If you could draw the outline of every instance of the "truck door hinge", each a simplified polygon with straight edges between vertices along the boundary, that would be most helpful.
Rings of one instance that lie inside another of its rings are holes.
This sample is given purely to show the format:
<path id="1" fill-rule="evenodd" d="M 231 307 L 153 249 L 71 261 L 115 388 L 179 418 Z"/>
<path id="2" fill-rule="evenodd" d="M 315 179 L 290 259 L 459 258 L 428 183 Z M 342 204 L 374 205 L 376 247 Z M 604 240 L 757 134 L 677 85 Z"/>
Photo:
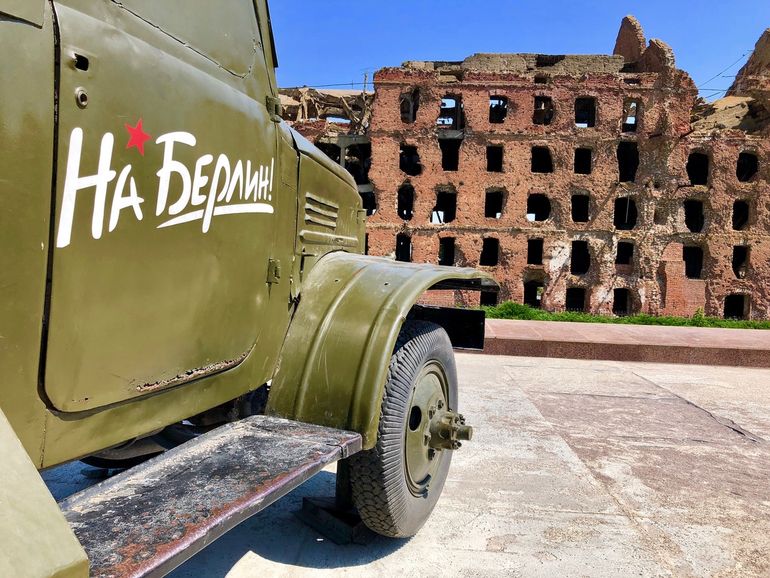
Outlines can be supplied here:
<path id="1" fill-rule="evenodd" d="M 281 268 L 280 261 L 273 259 L 269 259 L 267 277 L 267 284 L 275 284 L 279 282 L 281 277 Z"/>
<path id="2" fill-rule="evenodd" d="M 279 98 L 269 95 L 268 95 L 266 99 L 266 105 L 272 121 L 275 122 L 280 122 L 282 119 L 282 114 L 283 112 L 281 103 Z"/>

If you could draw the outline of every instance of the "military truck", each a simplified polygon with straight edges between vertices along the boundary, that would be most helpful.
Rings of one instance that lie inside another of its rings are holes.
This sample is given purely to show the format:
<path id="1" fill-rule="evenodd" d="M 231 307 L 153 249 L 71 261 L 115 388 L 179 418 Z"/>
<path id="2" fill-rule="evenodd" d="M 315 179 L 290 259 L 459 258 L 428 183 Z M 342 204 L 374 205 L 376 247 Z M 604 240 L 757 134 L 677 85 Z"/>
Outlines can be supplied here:
<path id="1" fill-rule="evenodd" d="M 277 62 L 267 0 L 0 0 L 0 30 L 5 52 L 0 104 L 0 240 L 0 357 L 4 382 L 0 392 L 0 446 L 4 460 L 0 481 L 0 576 L 87 576 L 127 576 L 165 574 L 239 522 L 268 505 L 331 462 L 340 460 L 338 482 L 370 529 L 387 536 L 411 536 L 425 523 L 441 492 L 453 452 L 472 433 L 459 414 L 453 347 L 479 348 L 483 343 L 483 312 L 416 306 L 427 289 L 494 290 L 494 281 L 476 270 L 411 264 L 364 255 L 365 213 L 352 178 L 282 121 L 275 74 Z M 57 505 L 38 472 L 78 458 L 106 467 L 136 466 Z"/>

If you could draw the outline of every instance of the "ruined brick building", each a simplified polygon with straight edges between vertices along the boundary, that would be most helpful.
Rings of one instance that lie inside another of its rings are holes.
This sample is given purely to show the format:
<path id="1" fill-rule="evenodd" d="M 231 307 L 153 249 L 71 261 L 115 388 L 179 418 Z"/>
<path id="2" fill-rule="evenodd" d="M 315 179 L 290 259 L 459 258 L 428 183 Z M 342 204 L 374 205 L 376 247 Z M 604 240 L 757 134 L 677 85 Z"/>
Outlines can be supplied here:
<path id="1" fill-rule="evenodd" d="M 709 104 L 701 100 L 689 74 L 676 68 L 672 49 L 660 40 L 646 41 L 639 22 L 628 16 L 622 23 L 613 55 L 476 54 L 462 62 L 406 62 L 402 67 L 381 69 L 375 76 L 376 96 L 368 118 L 369 95 L 355 97 L 355 123 L 327 125 L 321 130 L 289 104 L 289 117 L 356 177 L 368 214 L 368 253 L 406 260 L 486 268 L 501 284 L 501 295 L 481 294 L 483 304 L 506 299 L 552 310 L 690 315 L 701 309 L 711 316 L 770 319 L 770 30 L 765 32 L 725 98 Z M 471 295 L 451 295 L 469 305 Z"/>

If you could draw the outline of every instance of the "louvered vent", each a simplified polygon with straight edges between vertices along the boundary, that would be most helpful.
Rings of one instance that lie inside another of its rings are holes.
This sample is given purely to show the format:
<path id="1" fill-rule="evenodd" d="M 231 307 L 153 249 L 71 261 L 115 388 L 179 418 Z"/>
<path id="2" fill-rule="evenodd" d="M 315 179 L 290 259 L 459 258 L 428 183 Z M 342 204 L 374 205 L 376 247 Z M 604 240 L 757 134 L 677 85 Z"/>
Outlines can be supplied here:
<path id="1" fill-rule="evenodd" d="M 338 216 L 338 205 L 310 193 L 306 193 L 305 198 L 305 222 L 335 231 L 337 226 Z"/>

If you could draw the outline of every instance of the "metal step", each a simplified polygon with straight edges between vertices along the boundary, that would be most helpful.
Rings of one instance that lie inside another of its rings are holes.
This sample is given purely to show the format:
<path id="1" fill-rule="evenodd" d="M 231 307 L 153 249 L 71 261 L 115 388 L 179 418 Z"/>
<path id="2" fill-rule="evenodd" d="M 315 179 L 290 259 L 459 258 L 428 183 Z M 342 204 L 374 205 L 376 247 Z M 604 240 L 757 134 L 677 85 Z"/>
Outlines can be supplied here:
<path id="1" fill-rule="evenodd" d="M 163 576 L 232 528 L 285 495 L 331 463 L 360 451 L 362 442 L 359 434 L 263 416 L 256 416 L 224 426 L 62 501 L 60 507 L 89 556 L 92 576 L 113 577 Z"/>

